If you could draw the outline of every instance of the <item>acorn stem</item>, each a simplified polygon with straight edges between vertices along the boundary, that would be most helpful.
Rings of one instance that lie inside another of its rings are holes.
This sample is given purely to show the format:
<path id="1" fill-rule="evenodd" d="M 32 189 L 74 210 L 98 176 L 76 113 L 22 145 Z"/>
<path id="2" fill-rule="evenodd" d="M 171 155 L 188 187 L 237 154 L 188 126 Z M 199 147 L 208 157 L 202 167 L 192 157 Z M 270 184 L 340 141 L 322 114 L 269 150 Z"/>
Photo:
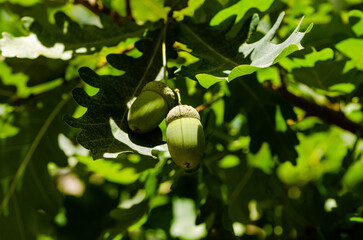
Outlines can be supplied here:
<path id="1" fill-rule="evenodd" d="M 162 51 L 163 70 L 164 78 L 164 82 L 166 83 L 168 77 L 167 74 L 167 66 L 166 49 L 166 36 L 167 32 L 168 18 L 166 18 L 164 22 L 163 33 Z"/>
<path id="2" fill-rule="evenodd" d="M 177 95 L 178 99 L 178 105 L 182 105 L 181 100 L 180 91 L 177 87 L 174 91 Z"/>

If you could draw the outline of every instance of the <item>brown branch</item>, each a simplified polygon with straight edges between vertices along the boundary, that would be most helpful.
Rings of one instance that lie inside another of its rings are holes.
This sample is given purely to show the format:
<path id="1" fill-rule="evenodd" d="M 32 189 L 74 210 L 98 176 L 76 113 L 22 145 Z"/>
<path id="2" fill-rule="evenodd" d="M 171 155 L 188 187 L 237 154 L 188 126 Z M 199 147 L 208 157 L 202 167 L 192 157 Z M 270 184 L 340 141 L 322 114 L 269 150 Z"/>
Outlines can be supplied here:
<path id="1" fill-rule="evenodd" d="M 222 99 L 225 96 L 220 96 L 210 102 L 208 102 L 198 106 L 199 107 L 194 108 L 199 112 L 202 111 L 207 108 L 211 107 L 214 103 Z"/>
<path id="2" fill-rule="evenodd" d="M 134 18 L 132 14 L 131 6 L 130 1 L 131 3 L 131 0 L 127 0 L 125 1 L 126 7 L 126 17 L 132 20 L 134 20 Z"/>
<path id="3" fill-rule="evenodd" d="M 363 137 L 363 125 L 352 121 L 345 116 L 342 112 L 339 112 L 325 106 L 318 105 L 318 104 L 310 100 L 297 96 L 290 92 L 284 87 L 280 87 L 275 90 L 281 95 L 281 96 L 291 104 L 305 111 L 307 115 L 311 116 L 315 116 L 319 118 L 325 122 L 329 124 L 333 124 L 354 134 L 358 134 L 358 136 Z"/>

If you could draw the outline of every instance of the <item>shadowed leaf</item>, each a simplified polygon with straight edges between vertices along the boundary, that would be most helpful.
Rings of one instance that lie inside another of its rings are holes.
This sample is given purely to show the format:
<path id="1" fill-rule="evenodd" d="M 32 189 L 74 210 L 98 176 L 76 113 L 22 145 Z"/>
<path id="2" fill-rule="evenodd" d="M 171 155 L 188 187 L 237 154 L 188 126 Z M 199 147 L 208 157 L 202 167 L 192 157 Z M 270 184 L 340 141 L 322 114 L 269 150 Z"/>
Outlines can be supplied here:
<path id="1" fill-rule="evenodd" d="M 59 87 L 36 98 L 36 101 L 30 101 L 23 105 L 23 110 L 12 112 L 15 121 L 11 123 L 20 129 L 16 135 L 1 140 L 0 148 L 0 179 L 2 179 L 2 186 L 0 189 L 0 224 L 4 230 L 0 231 L 0 239 L 35 239 L 40 234 L 48 231 L 51 227 L 53 219 L 57 213 L 61 203 L 60 195 L 56 188 L 55 183 L 48 173 L 48 165 L 51 161 L 59 166 L 65 166 L 67 162 L 66 157 L 58 146 L 58 136 L 61 132 L 66 133 L 70 130 L 64 124 L 62 120 L 62 115 L 66 112 L 74 111 L 75 106 L 70 100 L 70 89 L 74 87 L 73 85 Z M 12 189 L 12 184 L 16 184 L 16 188 Z M 8 198 L 7 204 L 3 201 Z M 61 98 L 65 93 L 67 97 Z"/>
<path id="2" fill-rule="evenodd" d="M 155 80 L 160 71 L 162 65 L 161 50 L 163 35 L 163 31 L 157 30 L 147 34 L 146 39 L 138 41 L 135 46 L 143 55 L 139 58 L 133 58 L 123 54 L 112 54 L 107 56 L 108 62 L 114 67 L 125 72 L 125 74 L 119 76 L 99 75 L 90 69 L 84 67 L 79 70 L 81 78 L 87 83 L 94 87 L 99 88 L 98 94 L 92 96 L 88 96 L 83 89 L 75 89 L 73 92 L 75 100 L 81 105 L 87 108 L 87 112 L 81 117 L 77 119 L 65 115 L 65 120 L 69 125 L 83 129 L 77 138 L 80 144 L 91 151 L 92 156 L 96 159 L 103 157 L 104 153 L 114 153 L 136 151 L 142 154 L 151 155 L 152 148 L 163 143 L 161 137 L 161 131 L 157 129 L 145 135 L 138 135 L 131 132 L 127 125 L 126 117 L 128 109 L 127 104 L 131 99 L 139 94 L 143 86 L 148 82 Z M 121 136 L 115 132 L 118 125 L 125 136 L 117 139 L 112 135 Z M 112 131 L 110 124 L 110 118 L 112 118 L 114 123 Z M 171 58 L 174 51 L 169 51 Z M 170 47 L 171 42 L 167 42 L 167 46 Z"/>
<path id="3" fill-rule="evenodd" d="M 33 59 L 41 55 L 51 58 L 58 58 L 63 60 L 67 60 L 71 58 L 76 54 L 90 54 L 100 50 L 103 46 L 115 46 L 120 42 L 132 37 L 141 37 L 145 30 L 146 26 L 140 26 L 128 19 L 122 19 L 122 27 L 117 26 L 108 16 L 100 15 L 100 20 L 103 28 L 93 25 L 85 25 L 81 27 L 78 23 L 74 21 L 68 16 L 62 12 L 57 12 L 54 17 L 55 19 L 55 24 L 51 24 L 43 19 L 34 21 L 29 28 L 30 32 L 30 36 L 20 37 L 13 37 L 11 34 L 3 33 L 3 37 L 0 41 L 0 48 L 2 55 L 8 57 L 29 58 Z"/>

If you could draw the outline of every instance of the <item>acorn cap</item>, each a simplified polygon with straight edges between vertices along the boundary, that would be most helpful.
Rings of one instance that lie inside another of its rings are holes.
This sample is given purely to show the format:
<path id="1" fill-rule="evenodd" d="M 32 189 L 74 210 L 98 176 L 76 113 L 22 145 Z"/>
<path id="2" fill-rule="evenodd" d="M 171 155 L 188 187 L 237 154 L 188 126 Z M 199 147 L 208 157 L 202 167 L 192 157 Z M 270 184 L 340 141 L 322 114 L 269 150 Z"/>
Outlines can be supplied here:
<path id="1" fill-rule="evenodd" d="M 165 83 L 158 81 L 153 81 L 148 83 L 143 87 L 143 88 L 141 92 L 148 91 L 153 91 L 159 94 L 164 98 L 168 105 L 169 109 L 169 110 L 175 106 L 175 96 L 173 90 L 166 85 Z"/>
<path id="2" fill-rule="evenodd" d="M 178 105 L 171 109 L 167 115 L 166 120 L 166 125 L 177 119 L 186 117 L 193 118 L 200 120 L 200 116 L 196 109 L 194 107 L 187 105 Z"/>

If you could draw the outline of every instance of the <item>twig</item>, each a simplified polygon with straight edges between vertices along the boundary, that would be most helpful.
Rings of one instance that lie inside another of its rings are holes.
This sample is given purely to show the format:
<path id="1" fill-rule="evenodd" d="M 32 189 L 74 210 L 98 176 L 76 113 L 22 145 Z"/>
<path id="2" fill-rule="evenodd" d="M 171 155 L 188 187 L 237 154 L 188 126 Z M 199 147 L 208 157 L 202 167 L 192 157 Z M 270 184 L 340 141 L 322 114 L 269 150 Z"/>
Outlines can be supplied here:
<path id="1" fill-rule="evenodd" d="M 208 102 L 198 106 L 199 107 L 194 108 L 199 112 L 205 110 L 205 109 L 210 107 L 216 102 L 222 99 L 223 99 L 224 95 L 220 96 L 214 99 L 210 102 Z"/>
<path id="2" fill-rule="evenodd" d="M 168 77 L 167 66 L 166 48 L 166 39 L 168 23 L 168 19 L 166 18 L 164 22 L 163 33 L 162 51 L 162 56 L 163 68 L 164 76 L 163 78 L 166 84 L 166 82 Z"/>
<path id="3" fill-rule="evenodd" d="M 268 86 L 264 85 L 265 87 L 269 87 L 277 92 L 286 100 L 292 105 L 298 107 L 306 112 L 307 115 L 311 116 L 315 116 L 327 123 L 335 125 L 341 128 L 351 132 L 356 135 L 358 134 L 359 137 L 363 137 L 363 125 L 352 121 L 345 116 L 342 112 L 334 110 L 326 106 L 319 105 L 313 101 L 298 96 L 288 91 L 284 76 L 286 76 L 286 73 L 284 69 L 280 67 L 279 71 L 281 82 L 281 87 L 272 86 Z"/>
<path id="4" fill-rule="evenodd" d="M 134 16 L 133 18 L 131 7 L 130 0 L 126 0 L 126 17 L 134 21 Z"/>
<path id="5" fill-rule="evenodd" d="M 276 89 L 279 94 L 292 105 L 300 108 L 306 112 L 310 116 L 314 116 L 318 117 L 326 123 L 333 124 L 353 133 L 353 134 L 357 134 L 361 137 L 363 137 L 363 127 L 361 124 L 354 122 L 350 120 L 341 112 L 336 111 L 325 106 L 318 105 L 318 104 L 310 100 L 297 96 L 292 93 L 288 91 L 286 87 L 280 87 Z"/>

